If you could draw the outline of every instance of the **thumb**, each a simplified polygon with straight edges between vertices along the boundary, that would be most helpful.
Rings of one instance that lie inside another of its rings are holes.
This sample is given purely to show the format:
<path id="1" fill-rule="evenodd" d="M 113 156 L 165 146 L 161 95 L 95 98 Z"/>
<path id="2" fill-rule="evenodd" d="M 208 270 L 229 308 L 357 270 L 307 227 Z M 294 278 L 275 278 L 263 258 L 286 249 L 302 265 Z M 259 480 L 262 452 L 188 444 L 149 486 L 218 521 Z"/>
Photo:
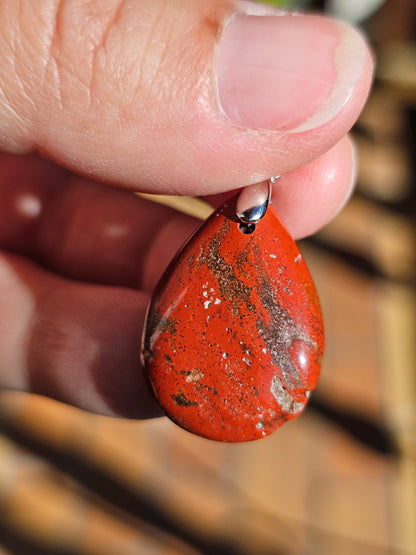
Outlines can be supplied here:
<path id="1" fill-rule="evenodd" d="M 208 194 L 232 189 L 292 170 L 318 157 L 339 141 L 353 124 L 364 103 L 371 82 L 372 60 L 364 40 L 358 32 L 344 24 L 313 15 L 290 15 L 244 1 L 210 0 L 105 0 L 36 0 L 32 2 L 2 2 L 0 6 L 0 149 L 20 153 L 36 150 L 70 168 L 93 177 L 143 191 L 188 194 Z"/>

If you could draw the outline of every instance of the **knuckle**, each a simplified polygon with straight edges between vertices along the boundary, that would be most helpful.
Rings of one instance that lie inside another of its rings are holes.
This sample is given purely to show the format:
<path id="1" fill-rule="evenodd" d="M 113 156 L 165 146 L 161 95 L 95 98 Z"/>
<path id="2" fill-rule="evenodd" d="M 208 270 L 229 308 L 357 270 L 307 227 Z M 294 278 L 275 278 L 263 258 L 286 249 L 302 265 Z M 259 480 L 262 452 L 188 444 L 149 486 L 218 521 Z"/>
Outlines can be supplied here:
<path id="1" fill-rule="evenodd" d="M 143 2 L 128 0 L 91 0 L 81 2 L 77 0 L 20 0 L 13 2 L 0 3 L 0 52 L 0 71 L 0 112 L 1 116 L 0 138 L 8 121 L 31 141 L 31 137 L 48 136 L 47 130 L 56 125 L 68 131 L 103 119 L 102 126 L 107 126 L 116 119 L 123 125 L 153 123 L 155 104 L 168 107 L 157 116 L 169 118 L 173 102 L 175 111 L 186 110 L 189 102 L 208 81 L 209 63 L 206 48 L 207 41 L 198 39 L 197 7 L 179 11 L 178 2 L 173 0 L 158 0 Z M 7 118 L 1 111 L 7 111 Z"/>
<path id="2" fill-rule="evenodd" d="M 93 118 L 105 112 L 105 120 L 131 120 L 133 110 L 143 113 L 151 97 L 166 92 L 166 76 L 176 74 L 172 69 L 177 64 L 167 45 L 171 38 L 170 28 L 171 24 L 166 14 L 168 2 L 164 0 L 156 1 L 152 9 L 146 10 L 143 5 L 127 0 L 80 2 L 76 0 L 61 0 L 55 3 L 54 13 L 47 23 L 47 32 L 44 40 L 45 44 L 42 87 L 48 89 L 45 98 L 53 97 L 61 118 L 65 113 L 72 114 L 75 106 L 79 118 Z"/>

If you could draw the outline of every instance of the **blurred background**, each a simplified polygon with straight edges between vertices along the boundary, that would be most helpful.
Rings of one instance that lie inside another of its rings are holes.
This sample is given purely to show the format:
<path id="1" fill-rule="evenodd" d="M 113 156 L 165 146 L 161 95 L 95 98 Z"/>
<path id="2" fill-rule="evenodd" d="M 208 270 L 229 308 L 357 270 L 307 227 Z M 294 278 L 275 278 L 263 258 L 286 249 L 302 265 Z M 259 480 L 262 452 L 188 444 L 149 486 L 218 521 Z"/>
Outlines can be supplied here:
<path id="1" fill-rule="evenodd" d="M 98 417 L 44 398 L 12 392 L 0 392 L 0 555 L 74 554 L 101 555 L 170 554 L 353 555 L 416 554 L 416 269 L 415 226 L 416 206 L 415 159 L 416 133 L 416 8 L 413 0 L 330 0 L 325 2 L 291 1 L 271 3 L 296 9 L 320 9 L 360 25 L 367 33 L 378 58 L 375 88 L 353 133 L 359 150 L 358 190 L 348 206 L 322 232 L 301 244 L 322 300 L 327 336 L 327 351 L 318 389 L 305 413 L 271 437 L 251 444 L 223 445 L 192 436 L 166 420 L 135 422 Z"/>

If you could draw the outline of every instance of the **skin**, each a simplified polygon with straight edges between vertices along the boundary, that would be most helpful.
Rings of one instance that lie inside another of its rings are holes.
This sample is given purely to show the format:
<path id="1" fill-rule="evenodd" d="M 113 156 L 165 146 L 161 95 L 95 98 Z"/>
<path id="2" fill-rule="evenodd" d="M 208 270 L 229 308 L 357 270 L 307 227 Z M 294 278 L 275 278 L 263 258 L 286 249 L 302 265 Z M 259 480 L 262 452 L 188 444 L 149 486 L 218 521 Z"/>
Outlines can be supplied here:
<path id="1" fill-rule="evenodd" d="M 321 228 L 338 212 L 351 193 L 355 169 L 353 151 L 347 134 L 366 100 L 372 77 L 371 53 L 366 51 L 362 73 L 346 106 L 320 128 L 293 134 L 271 130 L 253 133 L 221 120 L 211 99 L 213 90 L 212 57 L 221 23 L 235 8 L 227 1 L 162 0 L 116 1 L 36 0 L 31 2 L 13 1 L 0 4 L 0 314 L 0 386 L 44 394 L 90 411 L 113 416 L 144 418 L 159 415 L 140 370 L 139 344 L 150 295 L 165 266 L 199 221 L 132 195 L 126 189 L 157 193 L 209 196 L 214 204 L 237 188 L 282 173 L 274 204 L 294 238 L 303 237 Z"/>

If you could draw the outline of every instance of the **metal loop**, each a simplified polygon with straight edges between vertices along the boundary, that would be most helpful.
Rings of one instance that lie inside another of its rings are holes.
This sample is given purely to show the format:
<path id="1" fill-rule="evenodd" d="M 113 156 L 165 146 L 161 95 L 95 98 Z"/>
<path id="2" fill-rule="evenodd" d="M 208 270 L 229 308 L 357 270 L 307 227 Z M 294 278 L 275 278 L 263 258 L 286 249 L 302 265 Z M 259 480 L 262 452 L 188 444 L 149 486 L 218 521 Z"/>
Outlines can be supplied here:
<path id="1" fill-rule="evenodd" d="M 237 201 L 236 208 L 236 213 L 239 220 L 246 224 L 257 224 L 265 215 L 270 201 L 271 193 L 271 185 L 276 181 L 277 177 L 266 181 L 248 186 L 243 189 Z"/>

